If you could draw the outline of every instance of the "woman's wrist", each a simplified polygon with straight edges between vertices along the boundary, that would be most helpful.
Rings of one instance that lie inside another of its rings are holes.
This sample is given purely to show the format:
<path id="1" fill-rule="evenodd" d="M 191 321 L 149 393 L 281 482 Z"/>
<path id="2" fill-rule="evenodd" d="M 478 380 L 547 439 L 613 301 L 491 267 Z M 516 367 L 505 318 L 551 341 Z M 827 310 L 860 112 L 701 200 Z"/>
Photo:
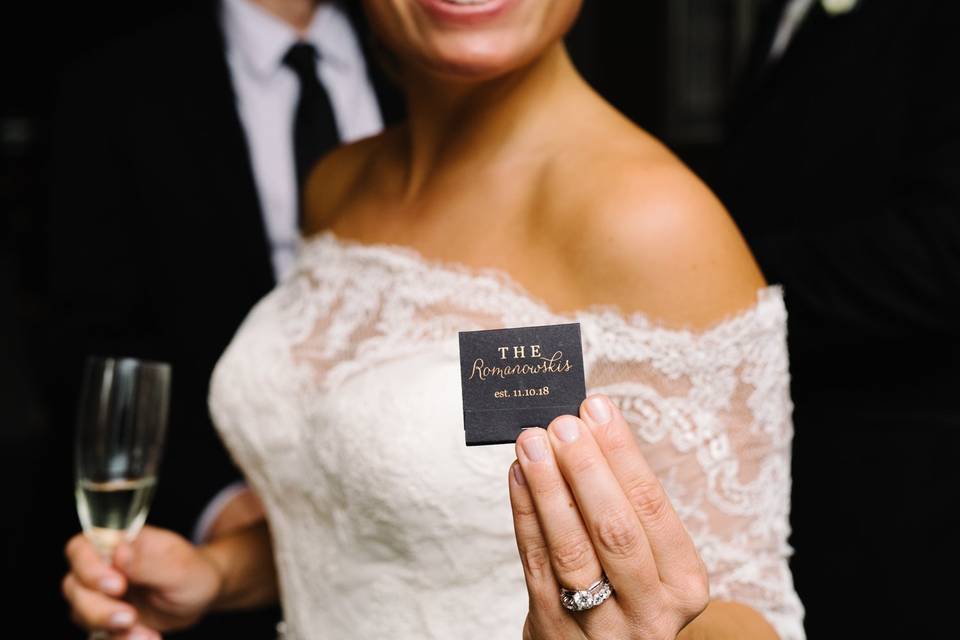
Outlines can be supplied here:
<path id="1" fill-rule="evenodd" d="M 208 611 L 216 611 L 224 608 L 223 604 L 225 597 L 229 567 L 229 559 L 225 556 L 223 540 L 214 540 L 197 546 L 198 554 L 209 566 L 216 578 L 217 587 L 213 598 L 208 606 Z"/>
<path id="2" fill-rule="evenodd" d="M 217 595 L 210 604 L 209 611 L 220 611 L 252 608 L 276 602 L 277 596 L 277 580 L 269 531 L 265 521 L 260 521 L 243 529 L 220 536 L 198 547 L 198 551 L 217 576 L 218 584 Z"/>

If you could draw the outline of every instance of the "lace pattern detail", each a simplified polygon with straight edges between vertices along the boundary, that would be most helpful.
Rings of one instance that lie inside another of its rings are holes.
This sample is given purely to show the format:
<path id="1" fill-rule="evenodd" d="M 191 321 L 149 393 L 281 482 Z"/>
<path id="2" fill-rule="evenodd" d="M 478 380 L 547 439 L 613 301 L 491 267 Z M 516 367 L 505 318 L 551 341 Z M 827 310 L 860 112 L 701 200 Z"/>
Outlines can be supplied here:
<path id="1" fill-rule="evenodd" d="M 785 640 L 803 639 L 802 613 L 788 567 L 791 410 L 785 331 L 786 315 L 779 288 L 761 289 L 756 305 L 702 333 L 670 329 L 605 306 L 566 315 L 555 313 L 503 273 L 428 260 L 402 246 L 357 244 L 324 232 L 305 243 L 294 274 L 253 310 L 216 368 L 211 388 L 211 409 L 224 440 L 265 503 L 273 534 L 289 638 L 516 638 L 522 628 L 527 600 L 512 531 L 505 473 L 513 459 L 512 447 L 465 448 L 462 437 L 457 331 L 576 321 L 581 324 L 588 389 L 610 395 L 623 411 L 699 549 L 710 573 L 712 597 L 746 602 L 764 614 Z"/>

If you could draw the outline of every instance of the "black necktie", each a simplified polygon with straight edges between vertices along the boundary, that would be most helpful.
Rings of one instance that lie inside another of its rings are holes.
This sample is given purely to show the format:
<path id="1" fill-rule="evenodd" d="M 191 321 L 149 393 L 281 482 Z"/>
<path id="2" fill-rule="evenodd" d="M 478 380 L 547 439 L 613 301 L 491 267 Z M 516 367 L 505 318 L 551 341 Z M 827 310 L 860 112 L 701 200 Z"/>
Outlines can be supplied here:
<path id="1" fill-rule="evenodd" d="M 301 42 L 293 45 L 284 57 L 283 62 L 296 73 L 300 86 L 299 100 L 296 108 L 293 131 L 294 137 L 294 152 L 297 176 L 298 196 L 298 218 L 301 229 L 303 228 L 303 191 L 306 179 L 314 163 L 325 153 L 339 144 L 339 137 L 330 100 L 317 75 L 316 61 L 318 56 L 316 49 L 311 45 Z"/>

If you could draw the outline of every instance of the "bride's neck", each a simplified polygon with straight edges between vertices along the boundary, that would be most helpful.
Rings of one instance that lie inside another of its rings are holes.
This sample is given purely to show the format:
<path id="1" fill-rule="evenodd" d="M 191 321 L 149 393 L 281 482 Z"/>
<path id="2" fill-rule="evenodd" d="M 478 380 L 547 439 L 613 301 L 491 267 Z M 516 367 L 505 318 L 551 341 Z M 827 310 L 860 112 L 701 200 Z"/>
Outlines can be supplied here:
<path id="1" fill-rule="evenodd" d="M 406 77 L 408 110 L 406 145 L 408 171 L 405 182 L 405 196 L 415 198 L 429 177 L 439 170 L 468 169 L 472 166 L 488 165 L 544 138 L 537 132 L 550 132 L 553 125 L 562 123 L 559 106 L 564 105 L 570 96 L 586 88 L 562 44 L 558 43 L 528 65 L 501 77 L 473 84 L 456 83 L 425 76 Z"/>

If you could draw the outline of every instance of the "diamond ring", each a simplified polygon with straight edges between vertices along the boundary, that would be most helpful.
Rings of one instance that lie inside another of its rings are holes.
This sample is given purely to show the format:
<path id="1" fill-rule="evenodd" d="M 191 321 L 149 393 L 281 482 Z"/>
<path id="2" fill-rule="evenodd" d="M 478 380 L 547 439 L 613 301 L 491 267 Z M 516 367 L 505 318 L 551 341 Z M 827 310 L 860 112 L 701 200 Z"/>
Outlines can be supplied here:
<path id="1" fill-rule="evenodd" d="M 609 581 L 605 575 L 602 575 L 600 579 L 587 588 L 582 590 L 572 590 L 561 587 L 560 592 L 560 597 L 561 603 L 567 610 L 575 612 L 589 610 L 599 605 L 609 598 L 613 594 L 613 589 Z"/>

